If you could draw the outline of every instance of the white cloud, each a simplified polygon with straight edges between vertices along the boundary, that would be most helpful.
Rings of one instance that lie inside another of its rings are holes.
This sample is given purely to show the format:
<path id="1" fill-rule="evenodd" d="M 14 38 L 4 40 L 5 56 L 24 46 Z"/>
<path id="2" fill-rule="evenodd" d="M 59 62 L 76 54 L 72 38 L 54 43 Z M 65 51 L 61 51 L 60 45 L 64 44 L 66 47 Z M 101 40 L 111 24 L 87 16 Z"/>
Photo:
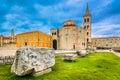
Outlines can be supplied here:
<path id="1" fill-rule="evenodd" d="M 4 17 L 6 17 L 6 20 L 10 20 L 17 19 L 15 18 L 19 15 L 15 14 L 8 14 Z"/>
<path id="2" fill-rule="evenodd" d="M 111 24 L 107 25 L 93 25 L 98 28 L 94 29 L 93 29 L 92 33 L 93 31 L 92 36 L 92 37 L 96 37 L 107 36 L 112 36 L 116 35 L 116 36 L 120 35 L 119 31 L 120 32 L 119 30 L 115 30 L 113 29 L 118 29 L 116 28 L 120 29 L 120 24 Z"/>
<path id="3" fill-rule="evenodd" d="M 3 24 L 2 22 L 2 28 L 8 30 L 12 30 L 10 29 L 14 28 L 16 33 L 26 32 L 27 31 L 38 30 L 42 31 L 46 33 L 50 33 L 50 29 L 53 28 L 54 28 L 52 24 L 51 26 L 51 22 L 63 23 L 65 21 L 69 19 L 76 20 L 78 25 L 79 26 L 83 26 L 81 25 L 82 21 L 82 17 L 86 8 L 86 3 L 88 3 L 90 7 L 90 11 L 94 13 L 92 14 L 97 17 L 98 16 L 100 16 L 100 12 L 101 14 L 104 10 L 104 6 L 105 7 L 110 4 L 111 4 L 113 0 L 100 0 L 96 1 L 86 0 L 66 0 L 65 2 L 57 4 L 58 5 L 47 6 L 43 6 L 39 4 L 35 4 L 33 5 L 36 10 L 39 13 L 34 15 L 38 17 L 36 18 L 42 18 L 46 20 L 47 20 L 48 23 L 44 24 L 44 21 L 38 21 L 30 19 L 33 15 L 34 17 L 33 13 L 31 17 L 31 13 L 29 18 L 28 15 L 29 17 L 29 12 L 28 14 L 27 12 L 28 16 L 25 16 L 24 13 L 25 8 L 21 6 L 18 6 L 16 5 L 12 7 L 10 12 L 5 16 L 6 20 Z M 106 35 L 106 33 L 112 32 L 114 29 L 114 32 L 118 33 L 120 31 L 115 29 L 120 27 L 120 25 L 113 22 L 119 18 L 115 19 L 117 17 L 110 17 L 110 18 L 100 21 L 102 22 L 94 23 L 93 26 L 93 32 L 92 36 L 95 37 L 103 36 L 108 36 L 108 34 Z M 29 26 L 29 29 L 22 28 L 23 25 L 25 25 Z M 97 4 L 94 4 L 94 2 L 97 2 Z M 92 6 L 95 5 L 95 7 Z M 14 13 L 11 12 L 13 11 Z"/>
<path id="4" fill-rule="evenodd" d="M 95 5 L 93 4 L 95 7 L 96 8 L 92 8 L 92 14 L 93 12 L 94 16 L 98 17 L 96 16 L 100 16 L 101 13 L 101 16 L 104 11 L 105 13 L 105 9 L 109 7 L 107 6 L 112 3 L 114 0 L 98 0 L 98 1 Z M 94 2 L 93 1 L 93 3 L 94 3 Z"/>
<path id="5" fill-rule="evenodd" d="M 92 25 L 93 26 L 92 29 L 93 31 L 92 31 L 92 37 L 102 37 L 102 36 L 119 36 L 120 35 L 120 24 L 117 24 L 113 22 L 117 19 L 115 19 L 116 16 L 112 16 L 113 17 L 107 18 L 101 21 L 101 22 L 95 23 Z M 118 15 L 117 15 L 118 16 Z"/>
<path id="6" fill-rule="evenodd" d="M 30 29 L 30 31 L 37 30 L 41 31 L 45 33 L 50 33 L 50 30 L 52 26 L 47 24 L 45 25 L 41 22 L 33 22 L 35 23 L 30 24 L 32 23 L 29 23 Z"/>
<path id="7" fill-rule="evenodd" d="M 19 12 L 24 10 L 25 9 L 21 6 L 15 5 L 10 9 L 13 11 L 18 11 Z"/>
<path id="8" fill-rule="evenodd" d="M 65 4 L 68 6 L 78 6 L 82 3 L 85 3 L 85 1 L 81 0 L 67 0 Z"/>
<path id="9" fill-rule="evenodd" d="M 12 28 L 14 28 L 16 34 L 20 33 L 25 32 L 36 30 L 42 31 L 46 33 L 50 33 L 51 26 L 52 27 L 53 27 L 50 22 L 47 24 L 43 24 L 43 22 L 41 21 L 35 21 L 37 20 L 31 21 L 28 17 L 24 16 L 21 16 L 21 14 L 16 14 L 8 13 L 7 15 L 6 13 L 5 19 L 6 17 L 6 21 L 2 23 L 2 26 L 1 27 L 6 30 L 8 31 L 6 32 L 1 33 L 7 35 L 8 35 L 12 34 L 10 33 Z"/>
<path id="10" fill-rule="evenodd" d="M 81 0 L 67 0 L 66 2 L 55 5 L 49 6 L 43 6 L 39 4 L 35 4 L 34 6 L 37 11 L 38 11 L 40 19 L 41 18 L 48 18 L 50 20 L 55 20 L 56 22 L 60 22 L 60 23 L 65 21 L 69 19 L 72 19 L 76 17 L 76 15 L 78 15 L 83 16 L 79 14 L 83 14 L 85 12 L 81 12 L 84 6 L 82 5 L 85 5 L 81 3 L 80 4 Z"/>
<path id="11" fill-rule="evenodd" d="M 100 5 L 102 6 L 106 6 L 112 3 L 114 0 L 104 0 L 103 3 L 103 4 Z"/>

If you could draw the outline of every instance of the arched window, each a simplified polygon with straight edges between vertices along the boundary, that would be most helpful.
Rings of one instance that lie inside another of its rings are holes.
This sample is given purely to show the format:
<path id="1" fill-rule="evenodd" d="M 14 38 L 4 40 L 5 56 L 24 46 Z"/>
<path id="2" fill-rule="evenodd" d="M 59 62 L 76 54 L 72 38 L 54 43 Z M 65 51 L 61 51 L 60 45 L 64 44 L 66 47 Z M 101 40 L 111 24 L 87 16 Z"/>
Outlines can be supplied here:
<path id="1" fill-rule="evenodd" d="M 87 37 L 89 34 L 89 32 L 87 32 Z"/>
<path id="2" fill-rule="evenodd" d="M 82 44 L 83 45 L 84 45 L 83 41 Z"/>
<path id="3" fill-rule="evenodd" d="M 86 23 L 86 19 L 84 19 L 85 24 Z"/>
<path id="4" fill-rule="evenodd" d="M 54 33 L 51 34 L 54 35 Z"/>
<path id="5" fill-rule="evenodd" d="M 87 29 L 89 29 L 89 25 L 87 25 Z"/>
<path id="6" fill-rule="evenodd" d="M 56 35 L 56 31 L 54 34 Z"/>
<path id="7" fill-rule="evenodd" d="M 87 22 L 89 22 L 89 18 L 87 18 Z"/>
<path id="8" fill-rule="evenodd" d="M 52 35 L 56 35 L 56 32 L 53 32 Z"/>
<path id="9" fill-rule="evenodd" d="M 89 39 L 87 37 L 87 42 L 89 42 Z"/>
<path id="10" fill-rule="evenodd" d="M 34 40 L 36 40 L 36 35 L 34 35 Z"/>

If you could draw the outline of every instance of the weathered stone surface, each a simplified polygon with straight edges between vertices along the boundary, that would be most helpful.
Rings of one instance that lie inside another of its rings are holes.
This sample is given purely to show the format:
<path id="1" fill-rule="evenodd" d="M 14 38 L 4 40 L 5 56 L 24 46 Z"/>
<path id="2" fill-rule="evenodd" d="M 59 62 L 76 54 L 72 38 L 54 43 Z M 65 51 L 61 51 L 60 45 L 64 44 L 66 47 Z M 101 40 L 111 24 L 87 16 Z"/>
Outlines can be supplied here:
<path id="1" fill-rule="evenodd" d="M 16 51 L 16 53 L 15 57 L 11 70 L 11 72 L 19 76 L 22 76 L 30 74 L 34 74 L 38 72 L 39 72 L 43 71 L 42 72 L 47 69 L 51 67 L 55 64 L 55 59 L 54 50 L 52 49 L 39 48 L 33 47 L 23 47 L 19 49 Z"/>
<path id="2" fill-rule="evenodd" d="M 55 53 L 56 56 L 58 56 L 66 54 L 76 54 L 76 51 L 74 50 L 56 50 Z"/>
<path id="3" fill-rule="evenodd" d="M 0 56 L 0 64 L 12 64 L 14 59 L 14 56 Z"/>
<path id="4" fill-rule="evenodd" d="M 63 60 L 75 61 L 77 58 L 77 54 L 64 54 L 63 56 Z"/>
<path id="5" fill-rule="evenodd" d="M 38 72 L 34 74 L 31 75 L 35 76 L 38 76 L 48 73 L 52 71 L 51 68 L 47 68 L 49 69 L 46 69 L 42 71 Z"/>
<path id="6" fill-rule="evenodd" d="M 82 56 L 83 57 L 87 55 L 89 53 L 85 50 L 81 50 L 77 51 L 78 56 Z"/>

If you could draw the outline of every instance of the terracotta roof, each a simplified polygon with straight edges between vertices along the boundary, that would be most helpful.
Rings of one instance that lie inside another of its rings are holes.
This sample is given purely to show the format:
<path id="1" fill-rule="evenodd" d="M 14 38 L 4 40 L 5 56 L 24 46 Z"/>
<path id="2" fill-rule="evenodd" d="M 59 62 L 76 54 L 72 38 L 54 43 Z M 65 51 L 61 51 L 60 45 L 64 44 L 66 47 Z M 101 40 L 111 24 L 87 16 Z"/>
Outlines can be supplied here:
<path id="1" fill-rule="evenodd" d="M 0 35 L 0 37 L 3 37 L 3 35 Z"/>
<path id="2" fill-rule="evenodd" d="M 6 39 L 11 39 L 11 37 L 9 36 L 6 36 L 2 38 Z"/>
<path id="3" fill-rule="evenodd" d="M 2 41 L 4 37 L 5 36 L 0 36 L 0 41 L 2 37 Z"/>
<path id="4" fill-rule="evenodd" d="M 34 31 L 26 32 L 18 34 L 16 35 L 26 34 L 31 33 L 38 32 L 48 35 L 50 35 L 37 30 Z"/>

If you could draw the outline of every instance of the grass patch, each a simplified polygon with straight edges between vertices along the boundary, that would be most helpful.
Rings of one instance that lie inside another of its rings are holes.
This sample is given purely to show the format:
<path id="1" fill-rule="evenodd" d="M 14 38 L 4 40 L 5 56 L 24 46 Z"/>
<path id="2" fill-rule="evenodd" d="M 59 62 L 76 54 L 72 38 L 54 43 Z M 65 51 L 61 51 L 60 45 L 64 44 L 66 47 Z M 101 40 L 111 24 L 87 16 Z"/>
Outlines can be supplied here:
<path id="1" fill-rule="evenodd" d="M 22 77 L 18 77 L 13 74 L 10 73 L 11 65 L 0 65 L 0 80 L 120 80 L 120 58 L 111 53 L 107 52 L 96 52 L 98 53 L 88 55 L 85 57 L 79 57 L 75 62 L 71 62 L 63 61 L 61 56 L 57 57 L 56 58 L 56 63 L 52 68 L 53 71 L 47 74 L 41 76 L 35 77 L 28 76 Z"/>

